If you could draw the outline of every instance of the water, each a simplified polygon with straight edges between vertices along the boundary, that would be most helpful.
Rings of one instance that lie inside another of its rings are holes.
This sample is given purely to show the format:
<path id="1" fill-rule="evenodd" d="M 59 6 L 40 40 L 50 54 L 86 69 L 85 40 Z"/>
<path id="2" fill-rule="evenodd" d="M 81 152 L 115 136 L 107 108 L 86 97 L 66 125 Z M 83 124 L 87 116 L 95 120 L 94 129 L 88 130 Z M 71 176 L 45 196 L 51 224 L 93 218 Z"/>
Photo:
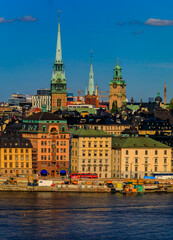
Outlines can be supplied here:
<path id="1" fill-rule="evenodd" d="M 90 193 L 58 193 L 54 192 L 42 193 L 11 193 L 1 192 L 0 195 L 0 239 L 76 239 L 141 239 L 173 239 L 173 194 L 147 194 L 140 196 L 130 196 L 126 197 L 120 194 Z"/>

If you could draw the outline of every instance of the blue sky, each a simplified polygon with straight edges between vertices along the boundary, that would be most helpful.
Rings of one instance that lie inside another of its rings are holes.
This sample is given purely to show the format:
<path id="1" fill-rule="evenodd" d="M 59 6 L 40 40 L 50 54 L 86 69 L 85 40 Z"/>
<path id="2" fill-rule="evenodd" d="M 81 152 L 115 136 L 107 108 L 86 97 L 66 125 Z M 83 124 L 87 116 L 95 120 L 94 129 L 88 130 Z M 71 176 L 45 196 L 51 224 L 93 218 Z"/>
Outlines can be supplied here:
<path id="1" fill-rule="evenodd" d="M 173 16 L 172 12 L 173 6 L 173 1 L 169 0 L 124 0 L 109 0 L 105 1 L 101 0 L 35 0 L 0 0 L 0 80 L 1 84 L 0 93 L 0 100 L 7 101 L 13 92 L 18 92 L 26 94 L 36 94 L 36 89 L 43 88 L 49 88 L 54 60 L 55 58 L 58 18 L 58 10 L 61 9 L 61 23 L 62 53 L 65 66 L 66 76 L 68 88 L 71 88 L 74 93 L 80 88 L 85 91 L 85 86 L 88 82 L 90 63 L 90 51 L 93 50 L 93 56 L 94 78 L 101 90 L 109 90 L 109 84 L 110 80 L 113 76 L 113 69 L 118 56 L 120 64 L 123 69 L 122 74 L 127 84 L 126 90 L 128 100 L 132 97 L 138 102 L 142 96 L 143 100 L 148 100 L 148 97 L 155 97 L 159 89 L 163 98 L 164 83 L 167 82 L 168 101 L 172 98 L 173 78 Z"/>

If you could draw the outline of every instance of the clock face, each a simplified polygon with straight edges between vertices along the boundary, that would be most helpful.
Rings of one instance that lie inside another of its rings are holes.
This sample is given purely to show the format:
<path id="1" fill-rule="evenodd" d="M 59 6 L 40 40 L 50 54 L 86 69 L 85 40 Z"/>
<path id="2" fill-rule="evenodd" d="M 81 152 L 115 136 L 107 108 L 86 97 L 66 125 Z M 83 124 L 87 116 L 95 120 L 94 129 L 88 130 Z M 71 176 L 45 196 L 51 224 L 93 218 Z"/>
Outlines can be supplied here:
<path id="1" fill-rule="evenodd" d="M 114 85 L 113 83 L 113 87 L 116 88 L 117 86 L 116 82 Z"/>
<path id="2" fill-rule="evenodd" d="M 61 82 L 61 79 L 58 79 L 58 82 Z"/>

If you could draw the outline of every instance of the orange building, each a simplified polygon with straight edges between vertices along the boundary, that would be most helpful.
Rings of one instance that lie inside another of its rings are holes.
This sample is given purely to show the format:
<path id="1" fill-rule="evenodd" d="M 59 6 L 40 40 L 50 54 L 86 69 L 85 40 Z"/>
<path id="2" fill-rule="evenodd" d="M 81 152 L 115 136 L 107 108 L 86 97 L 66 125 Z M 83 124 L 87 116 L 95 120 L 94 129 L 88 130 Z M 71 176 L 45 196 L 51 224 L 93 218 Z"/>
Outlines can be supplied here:
<path id="1" fill-rule="evenodd" d="M 53 114 L 46 112 L 42 112 L 31 115 L 23 120 L 22 131 L 24 137 L 29 138 L 33 146 L 32 159 L 32 164 L 33 172 L 40 174 L 43 172 L 47 172 L 47 175 L 52 177 L 59 176 L 62 172 L 68 174 L 69 168 L 69 133 L 67 124 L 66 120 L 57 117 Z"/>

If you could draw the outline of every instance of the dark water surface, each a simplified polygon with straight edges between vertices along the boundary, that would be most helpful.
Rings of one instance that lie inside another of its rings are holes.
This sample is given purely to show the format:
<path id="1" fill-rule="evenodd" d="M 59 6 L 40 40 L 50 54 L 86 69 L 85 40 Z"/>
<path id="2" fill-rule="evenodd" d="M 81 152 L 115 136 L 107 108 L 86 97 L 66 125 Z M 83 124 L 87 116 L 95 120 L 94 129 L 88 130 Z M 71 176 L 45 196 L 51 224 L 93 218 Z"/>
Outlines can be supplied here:
<path id="1" fill-rule="evenodd" d="M 11 193 L 1 192 L 0 195 L 0 239 L 173 239 L 173 194 L 147 194 L 140 196 L 131 196 L 125 197 L 121 194 L 89 193 L 48 193 Z"/>

